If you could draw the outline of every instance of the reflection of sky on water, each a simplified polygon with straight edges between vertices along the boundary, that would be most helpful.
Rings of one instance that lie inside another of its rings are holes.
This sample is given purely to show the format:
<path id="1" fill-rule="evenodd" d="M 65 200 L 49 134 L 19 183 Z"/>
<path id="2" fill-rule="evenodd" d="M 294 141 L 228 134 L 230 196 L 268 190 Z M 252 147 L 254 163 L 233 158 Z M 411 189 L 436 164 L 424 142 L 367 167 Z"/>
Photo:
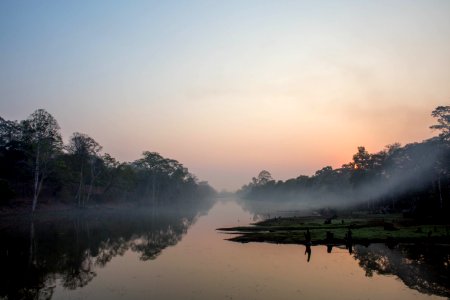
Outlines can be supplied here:
<path id="1" fill-rule="evenodd" d="M 420 299 L 439 298 L 417 292 L 408 288 L 394 276 L 383 276 L 375 274 L 371 277 L 366 277 L 366 271 L 359 266 L 357 261 L 345 249 L 333 248 L 332 254 L 328 254 L 325 246 L 312 247 L 311 261 L 307 263 L 303 245 L 282 245 L 257 243 L 241 244 L 226 241 L 227 235 L 216 232 L 214 228 L 237 225 L 245 225 L 253 221 L 253 216 L 240 208 L 234 201 L 224 201 L 217 203 L 207 215 L 198 219 L 181 241 L 173 247 L 166 248 L 155 260 L 141 261 L 139 254 L 128 250 L 123 256 L 117 256 L 104 268 L 96 269 L 97 277 L 83 289 L 65 290 L 58 286 L 55 291 L 55 299 L 76 299 L 80 298 L 101 299 L 228 299 L 373 299 Z"/>

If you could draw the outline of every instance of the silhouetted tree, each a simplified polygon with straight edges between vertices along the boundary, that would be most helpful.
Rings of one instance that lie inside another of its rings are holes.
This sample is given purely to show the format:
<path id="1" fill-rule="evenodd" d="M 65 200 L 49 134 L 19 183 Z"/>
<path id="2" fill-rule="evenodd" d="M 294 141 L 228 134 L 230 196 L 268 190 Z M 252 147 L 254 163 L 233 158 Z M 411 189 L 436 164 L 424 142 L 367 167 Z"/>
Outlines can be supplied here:
<path id="1" fill-rule="evenodd" d="M 257 178 L 253 178 L 252 180 L 254 185 L 257 186 L 262 186 L 272 181 L 273 181 L 272 175 L 268 171 L 264 170 L 263 170 L 258 174 Z"/>
<path id="2" fill-rule="evenodd" d="M 49 164 L 62 149 L 62 140 L 60 132 L 60 128 L 56 120 L 53 116 L 43 109 L 38 109 L 26 120 L 22 122 L 23 134 L 24 141 L 30 145 L 33 152 L 32 157 L 34 161 L 34 166 L 33 170 L 34 174 L 33 195 L 32 206 L 32 211 L 35 211 L 40 191 L 44 180 L 48 174 L 49 168 Z"/>
<path id="3" fill-rule="evenodd" d="M 448 141 L 450 140 L 450 106 L 439 106 L 435 109 L 434 109 L 431 115 L 437 119 L 438 124 L 437 124 L 430 126 L 431 129 L 435 129 L 440 131 L 440 137 L 445 140 Z"/>
<path id="4" fill-rule="evenodd" d="M 100 166 L 103 162 L 99 155 L 102 148 L 94 139 L 85 134 L 75 132 L 71 138 L 68 146 L 67 147 L 68 152 L 75 157 L 77 165 L 79 166 L 79 185 L 77 190 L 76 199 L 79 207 L 84 206 L 88 202 L 91 195 L 94 182 L 99 173 Z M 89 186 L 87 191 L 84 190 L 85 180 L 85 169 L 87 165 L 89 168 Z"/>

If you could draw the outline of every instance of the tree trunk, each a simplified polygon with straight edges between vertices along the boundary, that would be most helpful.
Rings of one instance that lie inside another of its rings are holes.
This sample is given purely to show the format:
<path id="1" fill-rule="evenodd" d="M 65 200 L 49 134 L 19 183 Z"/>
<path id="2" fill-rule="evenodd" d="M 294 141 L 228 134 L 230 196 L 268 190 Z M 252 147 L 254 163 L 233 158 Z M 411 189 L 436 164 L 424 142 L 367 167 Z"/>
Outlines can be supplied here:
<path id="1" fill-rule="evenodd" d="M 40 179 L 39 182 L 37 191 L 37 195 L 36 198 L 38 197 L 42 188 L 43 183 L 44 179 L 44 175 L 42 174 Z"/>
<path id="2" fill-rule="evenodd" d="M 40 150 L 40 146 L 38 143 L 37 147 L 35 164 L 34 189 L 33 199 L 32 206 L 32 212 L 34 212 L 36 208 L 38 198 L 39 180 L 39 162 Z"/>
<path id="3" fill-rule="evenodd" d="M 443 200 L 442 196 L 441 183 L 441 178 L 439 175 L 438 180 L 438 187 L 439 193 L 440 205 L 440 209 L 444 208 L 443 207 Z"/>
<path id="4" fill-rule="evenodd" d="M 85 203 L 85 206 L 87 202 L 88 204 L 90 200 L 90 197 L 92 190 L 93 183 L 91 182 L 89 187 Z"/>
<path id="5" fill-rule="evenodd" d="M 92 159 L 91 164 L 90 172 L 91 174 L 90 184 L 88 192 L 86 199 L 86 203 L 88 203 L 90 199 L 90 197 L 92 193 L 93 184 L 94 184 L 96 177 L 101 173 L 99 172 L 98 171 L 96 175 L 96 173 L 94 163 L 95 163 Z"/>
<path id="6" fill-rule="evenodd" d="M 35 249 L 35 237 L 34 222 L 35 221 L 31 220 L 30 227 L 30 242 L 29 255 L 29 259 L 28 264 L 30 267 L 33 263 L 34 265 Z"/>
<path id="7" fill-rule="evenodd" d="M 156 178 L 155 174 L 153 174 L 152 187 L 152 205 L 154 205 L 156 200 L 155 197 L 155 192 L 156 182 Z"/>
<path id="8" fill-rule="evenodd" d="M 92 192 L 93 182 L 94 184 L 94 178 L 92 172 L 91 174 L 91 178 L 89 187 L 86 199 L 86 203 L 88 203 L 90 199 L 90 196 Z"/>
<path id="9" fill-rule="evenodd" d="M 81 207 L 82 188 L 83 176 L 83 164 L 82 162 L 80 173 L 80 181 L 79 186 L 76 197 L 78 203 L 78 207 Z"/>

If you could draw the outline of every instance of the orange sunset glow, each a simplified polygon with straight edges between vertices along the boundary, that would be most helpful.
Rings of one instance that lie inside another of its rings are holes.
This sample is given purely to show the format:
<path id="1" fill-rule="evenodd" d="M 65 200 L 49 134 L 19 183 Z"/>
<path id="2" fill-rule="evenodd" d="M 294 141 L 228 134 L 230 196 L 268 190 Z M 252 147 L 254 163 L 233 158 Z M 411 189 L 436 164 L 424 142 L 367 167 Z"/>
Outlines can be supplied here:
<path id="1" fill-rule="evenodd" d="M 0 300 L 33 299 L 64 299 L 261 300 L 320 299 L 450 300 L 450 0 L 131 0 L 42 0 L 36 1 L 0 0 Z"/>
<path id="2" fill-rule="evenodd" d="M 448 103 L 450 98 L 450 43 L 449 6 L 446 1 L 437 1 L 435 5 L 422 2 L 378 4 L 373 2 L 324 2 L 322 6 L 304 2 L 280 1 L 253 6 L 249 3 L 193 4 L 176 6 L 143 4 L 139 10 L 132 7 L 112 7 L 108 14 L 97 18 L 102 10 L 93 3 L 84 10 L 61 10 L 57 16 L 58 30 L 46 27 L 47 12 L 41 7 L 13 11 L 3 8 L 2 27 L 10 30 L 3 35 L 2 73 L 0 109 L 4 118 L 23 119 L 38 107 L 45 108 L 59 120 L 65 141 L 76 131 L 85 132 L 97 140 L 105 151 L 122 161 L 133 161 L 146 149 L 181 161 L 202 180 L 207 180 L 217 189 L 236 190 L 262 169 L 269 169 L 275 179 L 287 179 L 303 174 L 309 175 L 326 165 L 337 167 L 350 161 L 358 146 L 364 146 L 373 153 L 394 142 L 407 143 L 424 140 L 436 134 L 428 128 L 432 123 L 431 112 L 436 106 Z M 85 21 L 81 25 L 76 22 L 80 17 Z M 38 45 L 33 36 L 41 36 Z M 122 22 L 128 16 L 132 21 Z"/>

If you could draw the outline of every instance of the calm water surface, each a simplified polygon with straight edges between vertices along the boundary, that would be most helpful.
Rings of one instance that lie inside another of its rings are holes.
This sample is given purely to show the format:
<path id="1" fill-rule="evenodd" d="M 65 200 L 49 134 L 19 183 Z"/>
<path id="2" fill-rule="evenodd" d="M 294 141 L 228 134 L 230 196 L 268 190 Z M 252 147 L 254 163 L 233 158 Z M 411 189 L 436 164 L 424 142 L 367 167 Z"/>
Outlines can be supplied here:
<path id="1" fill-rule="evenodd" d="M 68 229 L 56 225 L 55 231 L 48 237 L 52 222 L 34 224 L 29 228 L 30 234 L 6 236 L 10 243 L 23 244 L 15 249 L 2 247 L 2 261 L 8 266 L 3 271 L 0 295 L 6 298 L 91 299 L 330 299 L 445 299 L 448 294 L 448 285 L 439 273 L 448 269 L 448 265 L 439 260 L 434 267 L 420 261 L 424 257 L 417 253 L 417 261 L 407 257 L 415 255 L 413 250 L 400 248 L 391 250 L 382 245 L 356 246 L 352 255 L 346 249 L 334 248 L 330 254 L 325 246 L 313 246 L 311 258 L 308 263 L 304 246 L 256 243 L 242 244 L 226 241 L 228 235 L 214 230 L 220 227 L 243 225 L 253 222 L 253 214 L 244 211 L 236 201 L 229 199 L 215 203 L 210 210 L 208 206 L 192 212 L 184 210 L 174 213 L 155 212 L 152 218 L 133 217 L 133 223 L 124 217 L 109 223 L 110 219 L 89 221 L 77 220 L 69 222 Z M 39 232 L 40 227 L 45 228 L 45 234 Z M 61 240 L 66 241 L 59 246 L 55 245 Z"/>

